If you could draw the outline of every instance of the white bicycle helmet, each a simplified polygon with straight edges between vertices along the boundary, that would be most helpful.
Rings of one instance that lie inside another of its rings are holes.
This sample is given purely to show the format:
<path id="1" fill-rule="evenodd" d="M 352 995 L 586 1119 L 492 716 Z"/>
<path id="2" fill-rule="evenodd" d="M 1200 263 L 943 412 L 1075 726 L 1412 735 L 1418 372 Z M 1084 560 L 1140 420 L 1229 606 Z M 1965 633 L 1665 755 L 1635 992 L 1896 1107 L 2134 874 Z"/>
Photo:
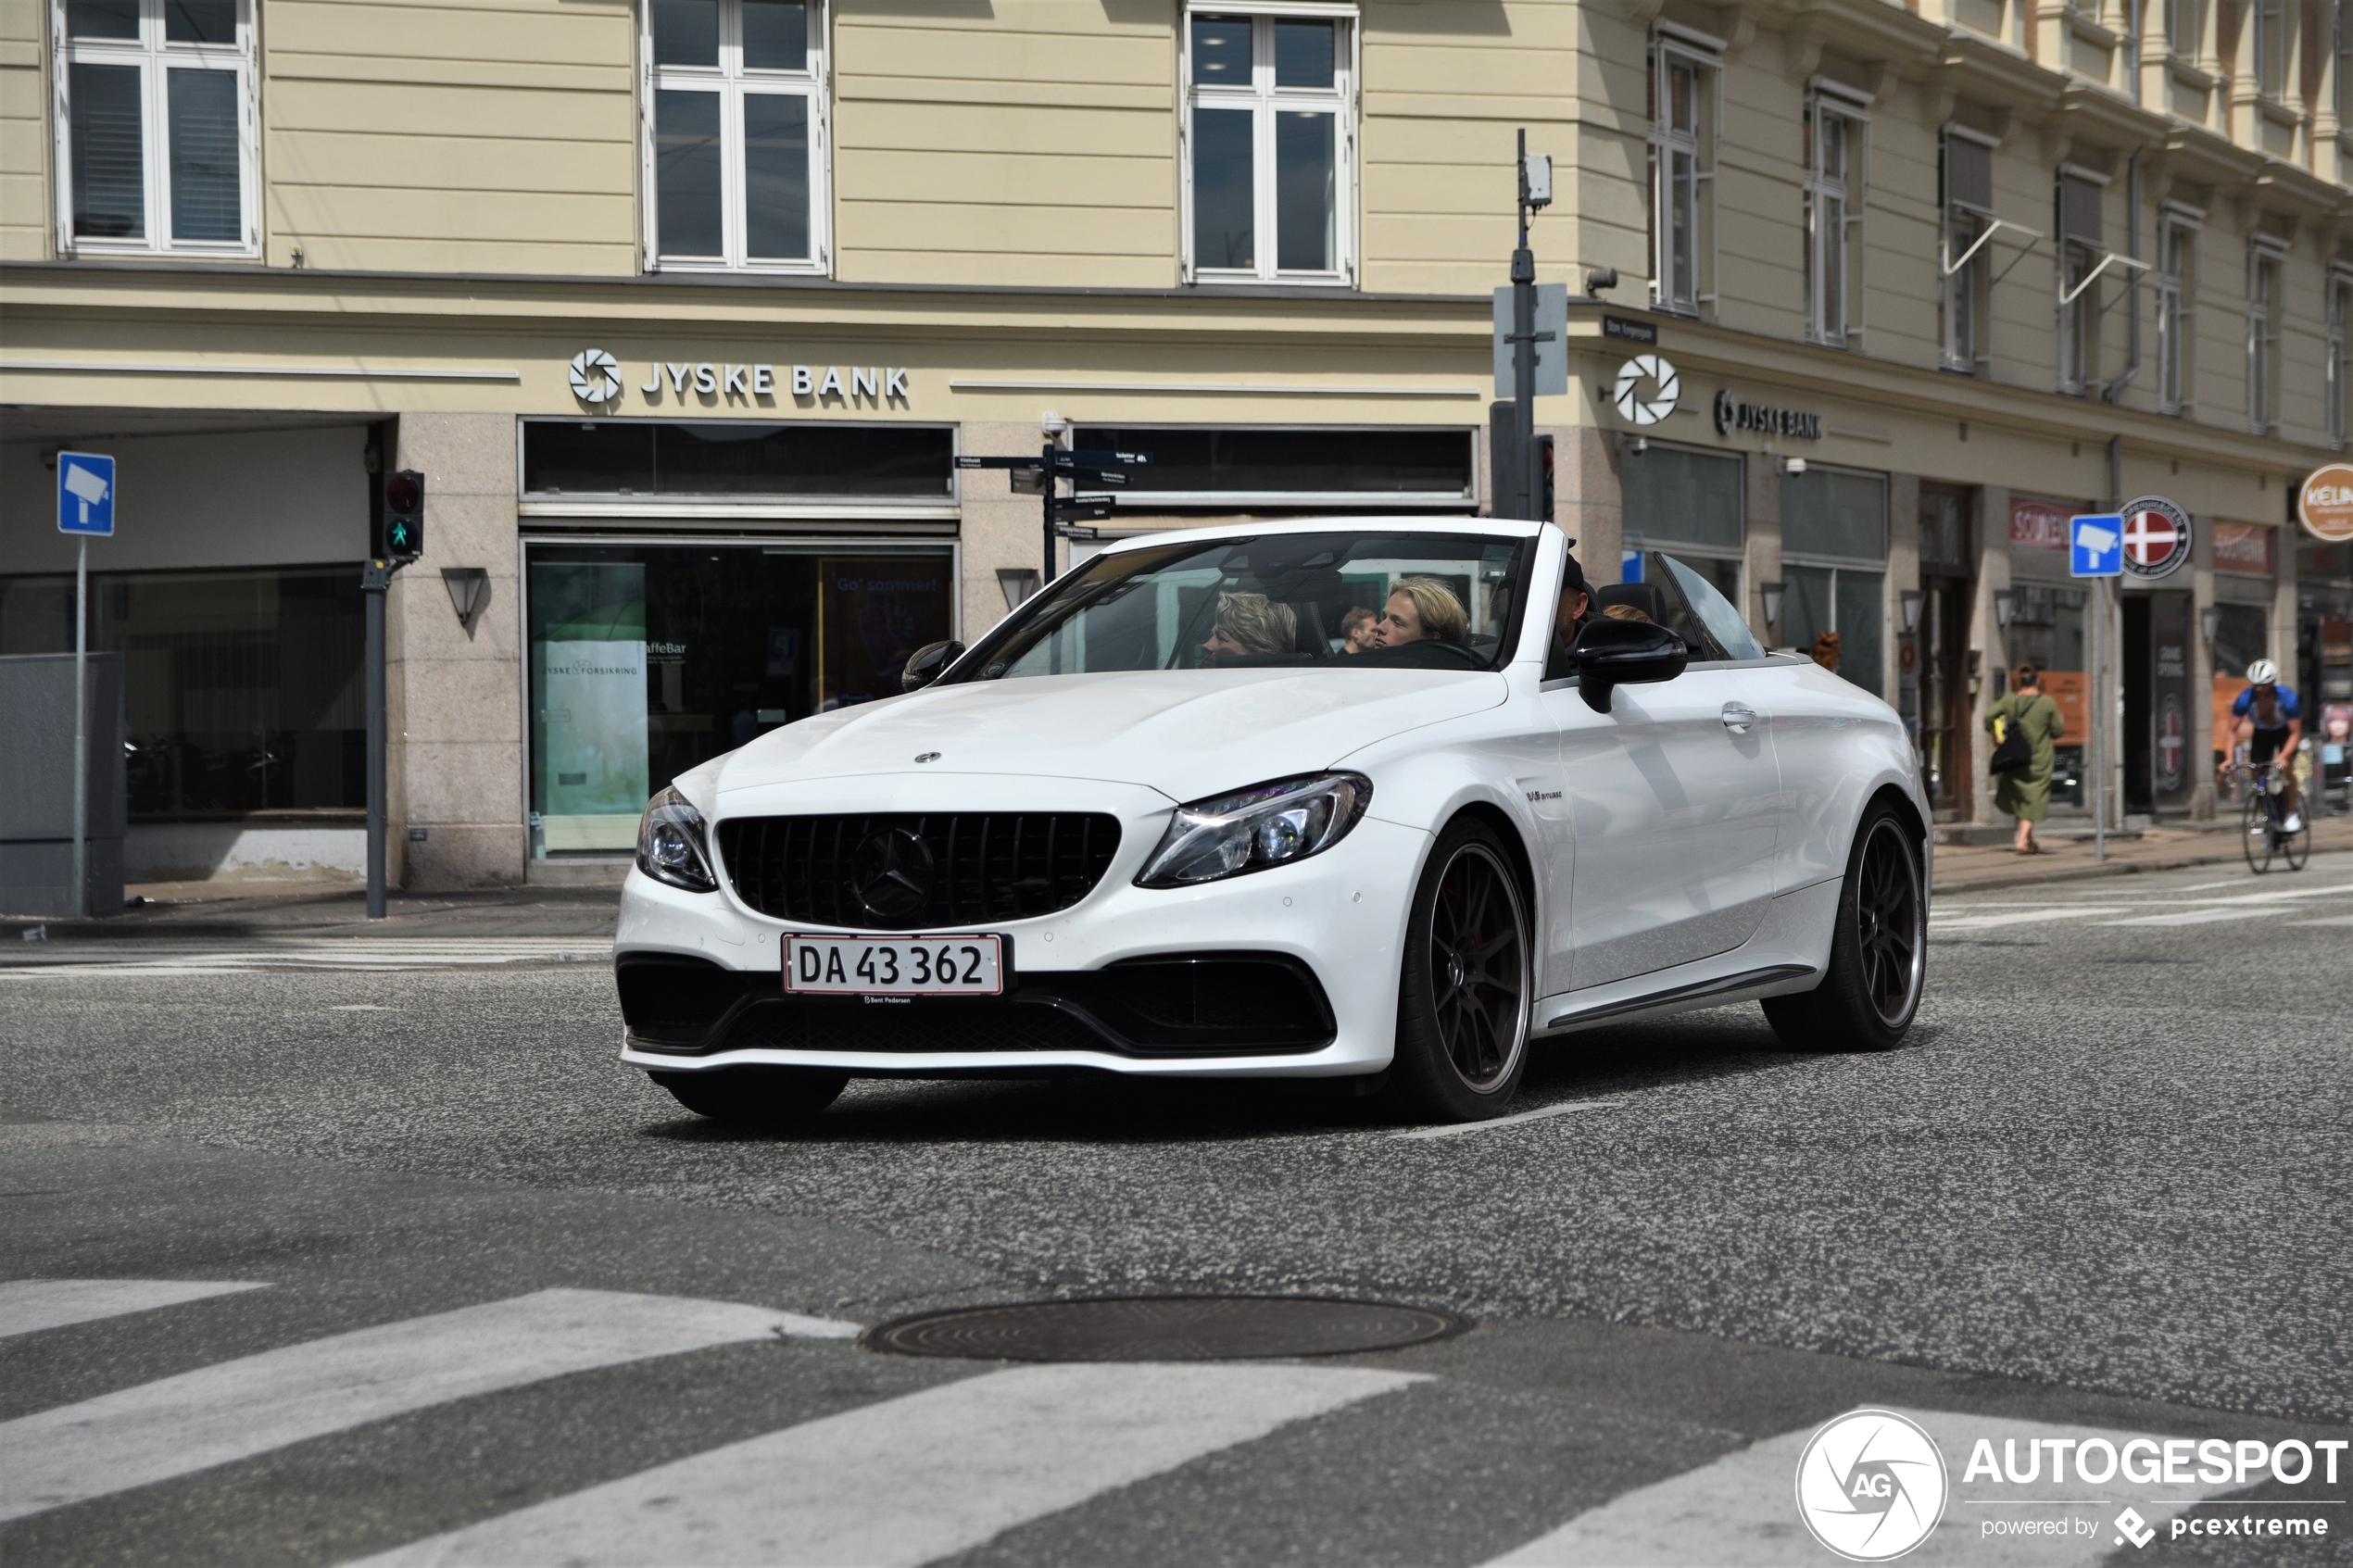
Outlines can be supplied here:
<path id="1" fill-rule="evenodd" d="M 2279 673 L 2276 664 L 2269 659 L 2258 659 L 2246 669 L 2246 677 L 2251 685 L 2271 685 L 2278 684 Z"/>

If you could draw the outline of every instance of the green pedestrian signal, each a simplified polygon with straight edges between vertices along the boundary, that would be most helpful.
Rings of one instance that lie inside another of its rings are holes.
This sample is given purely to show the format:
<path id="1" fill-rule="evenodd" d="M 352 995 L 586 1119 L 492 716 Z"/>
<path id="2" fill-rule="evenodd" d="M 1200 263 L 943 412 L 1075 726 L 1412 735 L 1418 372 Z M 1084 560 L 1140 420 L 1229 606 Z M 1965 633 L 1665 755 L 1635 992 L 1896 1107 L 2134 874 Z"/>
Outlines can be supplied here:
<path id="1" fill-rule="evenodd" d="M 397 470 L 382 476 L 374 537 L 371 543 L 371 558 L 402 564 L 419 559 L 423 552 L 424 475 L 413 470 Z"/>

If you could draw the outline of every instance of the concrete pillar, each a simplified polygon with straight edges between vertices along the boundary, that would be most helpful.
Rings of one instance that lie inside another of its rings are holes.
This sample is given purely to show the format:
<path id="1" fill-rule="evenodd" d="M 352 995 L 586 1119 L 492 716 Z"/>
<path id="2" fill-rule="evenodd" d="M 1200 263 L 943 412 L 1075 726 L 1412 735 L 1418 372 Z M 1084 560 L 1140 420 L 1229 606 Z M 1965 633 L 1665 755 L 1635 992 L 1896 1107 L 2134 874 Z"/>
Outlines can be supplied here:
<path id="1" fill-rule="evenodd" d="M 1760 584 L 1782 580 L 1782 555 L 1780 471 L 1777 458 L 1767 453 L 1747 453 L 1743 459 L 1745 540 L 1746 609 L 1753 631 L 1768 646 L 1785 646 L 1786 624 L 1767 625 Z"/>
<path id="2" fill-rule="evenodd" d="M 1883 598 L 1885 667 L 1882 688 L 1891 705 L 1902 709 L 1901 695 L 1906 675 L 1901 669 L 1900 657 L 1904 629 L 1901 593 L 1920 588 L 1919 531 L 1919 475 L 1891 471 L 1888 477 L 1889 540 Z M 1912 711 L 1905 716 L 1918 725 L 1917 694 Z M 1917 664 L 1911 679 L 1918 681 Z"/>
<path id="3" fill-rule="evenodd" d="M 1011 494 L 1007 470 L 979 470 L 961 472 L 961 639 L 969 645 L 1004 617 L 1009 610 L 997 573 L 999 568 L 1039 569 L 1042 563 L 1041 505 L 1038 495 Z M 961 427 L 959 450 L 966 455 L 1038 457 L 1044 438 L 1038 421 L 1025 422 L 964 422 Z M 1058 566 L 1067 565 L 1067 546 L 1058 552 Z"/>
<path id="4" fill-rule="evenodd" d="M 1979 491 L 1981 511 L 1974 531 L 1980 542 L 1980 560 L 1970 611 L 1968 646 L 1977 659 L 1976 689 L 1969 705 L 1967 758 L 1971 784 L 1972 822 L 1990 826 L 2005 821 L 1994 808 L 1994 782 L 1986 771 L 1993 744 L 1983 723 L 1995 694 L 1994 671 L 2007 668 L 2008 651 L 1994 608 L 1993 594 L 2008 589 L 2012 584 L 2009 542 L 2010 493 L 2007 487 L 1988 485 Z M 2095 676 L 2093 706 L 2098 709 L 2098 682 Z"/>
<path id="5" fill-rule="evenodd" d="M 528 848 L 522 721 L 525 655 L 520 593 L 515 419 L 510 414 L 404 414 L 399 420 L 397 465 L 425 474 L 425 557 L 398 574 L 387 602 L 390 876 L 407 888 L 453 888 L 513 884 L 524 881 Z M 478 610 L 471 631 L 459 621 L 441 575 L 443 567 L 479 567 L 488 572 L 487 604 Z"/>
<path id="6" fill-rule="evenodd" d="M 1539 427 L 1539 433 L 1554 435 L 1555 458 L 1554 521 L 1577 543 L 1574 552 L 1590 583 L 1597 586 L 1618 582 L 1623 529 L 1623 503 L 1620 464 L 1624 459 L 1623 437 L 1592 425 Z"/>

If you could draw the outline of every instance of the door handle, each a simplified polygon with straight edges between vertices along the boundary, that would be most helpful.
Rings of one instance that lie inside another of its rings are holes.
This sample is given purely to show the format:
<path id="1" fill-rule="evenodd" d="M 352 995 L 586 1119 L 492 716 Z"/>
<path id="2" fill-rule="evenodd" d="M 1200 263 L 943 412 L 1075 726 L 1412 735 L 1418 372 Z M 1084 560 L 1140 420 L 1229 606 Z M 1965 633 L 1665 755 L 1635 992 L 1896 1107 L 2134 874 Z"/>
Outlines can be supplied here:
<path id="1" fill-rule="evenodd" d="M 1735 734 L 1746 734 L 1758 717 L 1755 710 L 1740 703 L 1726 703 L 1721 713 L 1721 721 L 1727 730 Z"/>

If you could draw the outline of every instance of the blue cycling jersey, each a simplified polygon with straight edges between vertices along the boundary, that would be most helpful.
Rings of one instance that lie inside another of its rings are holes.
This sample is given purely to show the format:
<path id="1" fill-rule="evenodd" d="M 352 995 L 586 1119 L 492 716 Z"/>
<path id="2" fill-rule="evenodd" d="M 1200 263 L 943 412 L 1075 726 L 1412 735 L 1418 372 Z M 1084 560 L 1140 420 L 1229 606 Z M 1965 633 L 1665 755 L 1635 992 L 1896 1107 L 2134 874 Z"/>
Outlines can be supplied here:
<path id="1" fill-rule="evenodd" d="M 2276 700 L 2272 716 L 2275 721 L 2267 726 L 2259 716 L 2257 720 L 2258 727 L 2284 731 L 2290 721 L 2301 719 L 2296 691 L 2284 684 L 2275 687 Z M 2251 686 L 2239 694 L 2231 709 L 2234 717 L 2247 717 L 2252 710 L 2256 695 L 2255 689 Z"/>

